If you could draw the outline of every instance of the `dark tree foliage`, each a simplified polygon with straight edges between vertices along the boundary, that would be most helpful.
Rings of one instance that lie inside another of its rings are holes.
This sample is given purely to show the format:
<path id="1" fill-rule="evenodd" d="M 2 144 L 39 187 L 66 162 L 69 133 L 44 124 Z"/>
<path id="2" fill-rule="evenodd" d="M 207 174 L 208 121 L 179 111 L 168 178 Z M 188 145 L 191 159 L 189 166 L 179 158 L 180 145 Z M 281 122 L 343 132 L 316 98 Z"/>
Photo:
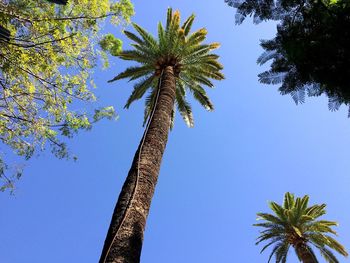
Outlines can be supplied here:
<path id="1" fill-rule="evenodd" d="M 0 25 L 0 39 L 2 40 L 9 41 L 10 35 L 10 31 L 8 30 L 4 27 Z"/>
<path id="2" fill-rule="evenodd" d="M 65 5 L 67 4 L 68 0 L 48 0 L 48 1 L 56 4 Z"/>
<path id="3" fill-rule="evenodd" d="M 291 0 L 252 0 L 240 1 L 225 0 L 228 4 L 236 8 L 236 23 L 240 25 L 247 16 L 252 16 L 255 23 L 267 20 L 279 21 L 275 38 L 271 40 L 260 42 L 265 51 L 258 59 L 257 63 L 261 65 L 272 60 L 271 69 L 258 75 L 260 82 L 268 84 L 282 84 L 279 90 L 283 95 L 290 94 L 296 103 L 303 103 L 306 95 L 311 96 L 318 96 L 325 94 L 329 99 L 329 109 L 333 111 L 338 109 L 343 104 L 350 106 L 350 6 L 350 0 L 327 1 Z"/>

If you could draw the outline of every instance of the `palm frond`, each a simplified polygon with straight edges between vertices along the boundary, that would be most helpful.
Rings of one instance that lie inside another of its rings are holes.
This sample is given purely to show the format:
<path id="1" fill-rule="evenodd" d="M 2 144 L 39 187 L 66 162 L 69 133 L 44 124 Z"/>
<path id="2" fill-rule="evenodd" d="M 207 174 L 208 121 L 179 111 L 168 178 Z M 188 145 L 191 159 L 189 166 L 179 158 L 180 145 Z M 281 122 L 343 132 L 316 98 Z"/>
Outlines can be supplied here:
<path id="1" fill-rule="evenodd" d="M 149 63 L 152 58 L 149 54 L 145 54 L 137 50 L 124 50 L 126 51 L 122 51 L 118 56 L 120 58 L 124 60 L 132 60 L 138 62 L 142 64 L 146 64 Z"/>
<path id="2" fill-rule="evenodd" d="M 284 241 L 279 247 L 277 250 L 275 254 L 276 256 L 276 263 L 285 263 L 287 258 L 288 252 L 290 245 L 288 242 Z"/>
<path id="3" fill-rule="evenodd" d="M 286 218 L 285 209 L 283 207 L 274 202 L 270 202 L 269 205 L 271 209 L 277 216 L 279 218 L 283 220 L 286 220 L 287 216 Z"/>
<path id="4" fill-rule="evenodd" d="M 135 23 L 132 24 L 135 29 L 140 35 L 143 38 L 144 42 L 150 46 L 157 46 L 157 40 L 150 34 L 144 29 Z"/>
<path id="5" fill-rule="evenodd" d="M 197 45 L 202 42 L 206 38 L 207 32 L 208 31 L 204 28 L 202 28 L 195 32 L 190 35 L 186 42 L 187 45 L 189 46 L 193 45 Z"/>
<path id="6" fill-rule="evenodd" d="M 285 195 L 284 199 L 283 206 L 285 209 L 291 209 L 293 208 L 295 203 L 294 196 L 294 195 L 288 192 Z"/>
<path id="7" fill-rule="evenodd" d="M 153 69 L 149 66 L 143 66 L 139 67 L 130 67 L 128 68 L 124 71 L 118 74 L 117 76 L 107 82 L 112 82 L 118 80 L 126 78 L 130 78 L 130 80 L 134 80 L 149 74 L 151 73 Z"/>
<path id="8" fill-rule="evenodd" d="M 272 230 L 268 232 L 260 235 L 257 240 L 255 244 L 257 245 L 262 242 L 266 240 L 270 240 L 269 239 L 280 237 L 283 232 L 284 231 L 276 231 L 278 230 L 272 231 Z"/>
<path id="9" fill-rule="evenodd" d="M 209 65 L 202 64 L 199 66 L 193 66 L 189 69 L 193 72 L 197 71 L 198 73 L 208 78 L 211 78 L 216 80 L 220 80 L 224 79 L 224 75 L 220 72 L 216 70 Z M 184 70 L 185 74 L 188 70 Z"/>
<path id="10" fill-rule="evenodd" d="M 186 37 L 189 33 L 191 29 L 193 22 L 195 18 L 195 16 L 193 13 L 184 23 L 181 28 L 184 30 L 184 34 Z"/>
<path id="11" fill-rule="evenodd" d="M 293 222 L 297 222 L 300 218 L 305 212 L 306 211 L 309 199 L 309 196 L 305 195 L 304 197 L 300 198 L 296 198 L 295 207 L 294 213 Z"/>
<path id="12" fill-rule="evenodd" d="M 318 248 L 320 251 L 320 253 L 323 257 L 328 263 L 339 263 L 338 259 L 336 257 L 332 252 L 332 251 L 324 247 L 318 247 Z"/>
<path id="13" fill-rule="evenodd" d="M 305 210 L 305 214 L 308 215 L 312 216 L 315 219 L 323 215 L 324 213 L 325 215 L 325 210 L 326 204 L 322 204 L 320 205 L 315 205 L 311 206 Z"/>
<path id="14" fill-rule="evenodd" d="M 190 79 L 195 83 L 201 84 L 211 88 L 215 86 L 214 85 L 207 77 L 202 75 L 196 74 L 193 72 L 186 72 L 185 76 L 188 76 L 189 80 Z M 181 74 L 180 77 L 181 78 L 182 78 Z"/>
<path id="15" fill-rule="evenodd" d="M 344 247 L 345 246 L 343 246 L 337 241 L 333 238 L 331 236 L 325 235 L 328 241 L 328 242 L 327 246 L 335 250 L 339 253 L 344 256 L 348 256 L 348 254 Z"/>
<path id="16" fill-rule="evenodd" d="M 278 250 L 281 245 L 283 245 L 282 241 L 281 243 L 280 241 L 279 244 L 278 242 L 272 250 L 269 257 L 268 262 L 269 263 L 274 255 L 275 255 L 276 251 Z"/>
<path id="17" fill-rule="evenodd" d="M 263 251 L 273 244 L 280 241 L 284 240 L 284 238 L 280 236 L 273 238 L 272 241 L 271 241 L 267 244 L 261 249 L 260 253 L 263 253 Z"/>
<path id="18" fill-rule="evenodd" d="M 133 33 L 125 30 L 124 33 L 128 38 L 132 40 L 138 44 L 142 45 L 143 43 L 144 45 L 144 41 L 136 35 Z"/>
<path id="19" fill-rule="evenodd" d="M 169 31 L 170 26 L 173 15 L 172 12 L 172 8 L 168 8 L 167 13 L 166 27 L 166 31 Z"/>
<path id="20" fill-rule="evenodd" d="M 158 90 L 157 87 L 153 87 L 152 90 L 146 98 L 145 101 L 145 105 L 144 116 L 143 127 L 146 124 L 150 116 L 152 110 L 155 105 L 157 94 Z"/>
<path id="21" fill-rule="evenodd" d="M 304 229 L 304 231 L 313 232 L 327 233 L 331 233 L 335 235 L 337 235 L 337 232 L 333 230 L 330 226 L 323 224 L 318 221 L 318 222 L 313 221 L 312 223 L 306 225 Z M 335 223 L 334 221 L 333 223 Z"/>
<path id="22" fill-rule="evenodd" d="M 256 219 L 259 220 L 264 220 L 272 222 L 276 224 L 282 225 L 284 224 L 282 220 L 279 218 L 273 215 L 266 213 L 257 213 L 258 218 Z"/>
<path id="23" fill-rule="evenodd" d="M 209 111 L 213 111 L 214 109 L 214 107 L 206 93 L 204 89 L 199 85 L 195 82 L 190 80 L 191 79 L 187 79 L 185 82 L 187 85 L 188 89 L 192 92 L 194 97 L 205 109 Z"/>
<path id="24" fill-rule="evenodd" d="M 134 85 L 134 89 L 131 95 L 128 99 L 126 105 L 125 104 L 124 108 L 129 108 L 132 102 L 141 98 L 145 93 L 152 85 L 155 79 L 155 78 L 154 74 L 143 79 Z"/>
<path id="25" fill-rule="evenodd" d="M 170 25 L 167 32 L 170 35 L 174 35 L 178 34 L 180 26 L 180 13 L 177 9 L 173 14 Z"/>
<path id="26" fill-rule="evenodd" d="M 179 112 L 182 116 L 187 126 L 192 127 L 194 126 L 194 123 L 192 114 L 192 110 L 190 105 L 184 98 L 181 94 L 179 90 L 177 88 L 176 93 L 176 97 L 177 107 Z"/>
<path id="27" fill-rule="evenodd" d="M 161 22 L 159 22 L 158 25 L 158 35 L 159 47 L 160 51 L 164 50 L 166 47 L 166 43 L 165 32 L 163 26 Z"/>
<path id="28" fill-rule="evenodd" d="M 147 65 L 148 63 L 150 67 L 151 62 L 156 60 L 158 56 L 158 48 L 156 48 L 152 46 L 147 45 L 131 44 L 131 46 L 135 48 L 135 50 L 139 51 L 142 54 L 148 54 L 144 56 L 147 56 L 148 60 Z"/>

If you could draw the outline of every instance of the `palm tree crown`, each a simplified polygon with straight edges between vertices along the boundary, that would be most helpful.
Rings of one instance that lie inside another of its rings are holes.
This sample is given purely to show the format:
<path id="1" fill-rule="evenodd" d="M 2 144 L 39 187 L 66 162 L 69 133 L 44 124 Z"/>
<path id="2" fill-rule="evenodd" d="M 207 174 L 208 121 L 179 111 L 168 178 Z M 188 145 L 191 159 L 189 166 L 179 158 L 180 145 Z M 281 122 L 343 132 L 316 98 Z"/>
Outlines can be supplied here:
<path id="1" fill-rule="evenodd" d="M 268 263 L 275 254 L 276 263 L 286 263 L 288 251 L 292 245 L 300 261 L 317 263 L 318 262 L 313 251 L 313 247 L 318 249 L 320 253 L 328 263 L 338 263 L 337 259 L 330 249 L 332 249 L 345 256 L 348 255 L 344 247 L 332 237 L 328 234 L 337 234 L 331 227 L 338 226 L 336 222 L 324 220 L 318 220 L 318 218 L 325 214 L 325 204 L 308 206 L 309 197 L 306 194 L 304 197 L 295 199 L 293 194 L 285 193 L 283 207 L 274 202 L 270 202 L 269 205 L 275 215 L 264 213 L 258 213 L 258 220 L 261 219 L 267 221 L 262 223 L 254 224 L 254 226 L 263 227 L 264 231 L 261 231 L 256 244 L 264 241 L 268 241 L 261 251 L 262 252 L 271 245 L 274 245 Z"/>
<path id="2" fill-rule="evenodd" d="M 128 31 L 124 32 L 126 36 L 134 42 L 132 45 L 134 49 L 121 52 L 118 57 L 125 60 L 133 60 L 139 63 L 140 65 L 128 68 L 109 82 L 125 78 L 132 80 L 140 80 L 134 85 L 134 89 L 125 106 L 127 109 L 132 102 L 141 98 L 149 90 L 151 91 L 146 99 L 144 123 L 148 119 L 153 108 L 156 98 L 158 84 L 164 69 L 168 66 L 172 66 L 176 80 L 176 102 L 177 108 L 188 126 L 193 127 L 193 120 L 191 106 L 186 100 L 186 94 L 188 90 L 193 94 L 194 98 L 209 111 L 213 110 L 213 106 L 202 86 L 214 87 L 210 79 L 220 80 L 224 78 L 223 74 L 219 71 L 224 67 L 218 62 L 218 56 L 209 52 L 219 47 L 219 43 L 206 44 L 202 44 L 206 37 L 207 31 L 203 28 L 195 32 L 190 34 L 191 27 L 194 20 L 195 16 L 191 15 L 180 28 L 180 13 L 169 8 L 167 14 L 167 20 L 165 29 L 161 23 L 158 24 L 158 39 L 155 38 L 140 26 L 134 23 L 133 26 L 140 36 L 138 36 Z"/>

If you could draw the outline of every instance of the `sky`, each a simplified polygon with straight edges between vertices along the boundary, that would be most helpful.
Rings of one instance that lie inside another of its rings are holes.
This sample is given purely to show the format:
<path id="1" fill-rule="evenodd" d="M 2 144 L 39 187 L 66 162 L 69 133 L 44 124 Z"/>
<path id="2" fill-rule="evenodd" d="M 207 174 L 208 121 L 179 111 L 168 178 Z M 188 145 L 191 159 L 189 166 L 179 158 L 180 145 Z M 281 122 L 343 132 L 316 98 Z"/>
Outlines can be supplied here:
<path id="1" fill-rule="evenodd" d="M 256 212 L 269 212 L 268 201 L 282 202 L 284 193 L 288 191 L 300 196 L 310 195 L 310 204 L 327 203 L 327 215 L 323 218 L 339 222 L 337 240 L 350 249 L 350 212 L 348 204 L 350 197 L 349 153 L 350 145 L 350 122 L 345 106 L 335 113 L 328 110 L 326 97 L 308 98 L 305 104 L 295 105 L 291 97 L 279 95 L 278 86 L 260 84 L 256 75 L 267 68 L 256 65 L 256 60 L 262 51 L 258 40 L 272 38 L 276 30 L 275 23 L 263 23 L 255 26 L 250 19 L 238 27 L 234 23 L 235 11 L 220 0 L 187 1 L 183 0 L 134 0 L 136 15 L 132 20 L 155 34 L 158 21 L 165 21 L 167 7 L 180 10 L 183 20 L 192 13 L 197 14 L 193 29 L 207 27 L 208 33 L 207 42 L 221 42 L 221 47 L 217 52 L 224 67 L 225 81 L 215 82 L 215 88 L 207 91 L 215 106 L 215 112 L 207 112 L 196 103 L 192 103 L 195 121 L 195 128 L 187 128 L 181 117 L 177 116 L 174 129 L 170 134 L 147 224 L 141 259 L 142 263 L 158 263 L 199 262 L 203 263 L 254 262 L 267 262 L 269 252 L 259 253 L 262 246 L 256 246 L 255 242 L 260 230 L 252 226 L 256 221 Z M 82 132 L 69 142 L 70 150 L 79 157 L 77 162 L 56 159 L 47 151 L 27 162 L 24 177 L 18 182 L 14 197 L 4 193 L 0 193 L 0 262 L 11 263 L 27 263 L 98 262 L 116 200 L 143 132 L 142 124 L 144 100 L 137 102 L 127 111 L 123 107 L 132 89 L 132 84 L 125 81 L 106 82 L 132 63 L 113 58 L 110 70 L 95 69 L 94 78 L 97 84 L 98 104 L 115 107 L 119 115 L 118 121 L 100 121 L 90 132 Z M 111 30 L 124 40 L 124 48 L 128 48 L 129 42 L 122 36 L 121 32 L 106 25 L 106 31 Z M 289 263 L 298 262 L 292 250 L 289 255 Z M 348 261 L 339 256 L 340 262 Z"/>

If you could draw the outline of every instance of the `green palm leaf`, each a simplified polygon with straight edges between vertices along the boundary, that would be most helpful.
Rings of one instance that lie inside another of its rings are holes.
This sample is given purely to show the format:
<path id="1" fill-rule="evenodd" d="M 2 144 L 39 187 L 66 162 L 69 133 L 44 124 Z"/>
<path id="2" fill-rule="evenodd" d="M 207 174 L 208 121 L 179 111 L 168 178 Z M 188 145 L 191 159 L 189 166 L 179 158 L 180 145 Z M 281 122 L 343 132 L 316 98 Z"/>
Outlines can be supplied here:
<path id="1" fill-rule="evenodd" d="M 177 107 L 185 122 L 189 127 L 193 127 L 194 123 L 193 117 L 192 114 L 192 110 L 190 105 L 185 99 L 184 97 L 180 92 L 178 88 L 176 91 L 176 97 Z"/>
<path id="2" fill-rule="evenodd" d="M 134 89 L 125 106 L 124 107 L 128 109 L 132 102 L 141 98 L 145 93 L 152 85 L 153 84 L 155 79 L 153 75 L 148 77 L 147 77 L 142 80 L 136 84 L 134 85 Z"/>
<path id="3" fill-rule="evenodd" d="M 122 79 L 126 78 L 130 78 L 130 80 L 134 80 L 149 74 L 152 73 L 153 73 L 153 68 L 152 68 L 148 66 L 142 66 L 140 67 L 130 67 L 126 69 L 126 70 L 119 74 L 111 80 L 108 82 L 111 82 Z"/>
<path id="4" fill-rule="evenodd" d="M 321 254 L 328 263 L 339 263 L 338 259 L 336 257 L 332 252 L 332 251 L 324 247 L 318 247 L 318 250 L 319 248 Z"/>
<path id="5" fill-rule="evenodd" d="M 287 259 L 288 252 L 290 245 L 288 242 L 283 242 L 276 251 L 276 263 L 285 263 Z"/>
<path id="6" fill-rule="evenodd" d="M 147 121 L 150 116 L 152 110 L 155 104 L 158 90 L 156 87 L 153 87 L 151 92 L 150 93 L 146 98 L 145 102 L 144 117 L 143 126 L 145 125 Z"/>
<path id="7" fill-rule="evenodd" d="M 184 30 L 184 34 L 186 37 L 189 33 L 191 29 L 195 16 L 193 13 L 184 23 L 182 27 L 180 27 Z"/>
<path id="8" fill-rule="evenodd" d="M 138 44 L 143 45 L 144 43 L 144 41 L 143 40 L 133 33 L 125 30 L 124 33 L 127 37 Z"/>
<path id="9" fill-rule="evenodd" d="M 151 47 L 155 47 L 157 46 L 157 42 L 155 38 L 140 26 L 135 23 L 132 23 L 132 24 L 135 29 L 140 35 L 145 43 L 137 43 L 141 45 L 145 44 L 145 46 L 149 46 L 151 49 Z"/>

